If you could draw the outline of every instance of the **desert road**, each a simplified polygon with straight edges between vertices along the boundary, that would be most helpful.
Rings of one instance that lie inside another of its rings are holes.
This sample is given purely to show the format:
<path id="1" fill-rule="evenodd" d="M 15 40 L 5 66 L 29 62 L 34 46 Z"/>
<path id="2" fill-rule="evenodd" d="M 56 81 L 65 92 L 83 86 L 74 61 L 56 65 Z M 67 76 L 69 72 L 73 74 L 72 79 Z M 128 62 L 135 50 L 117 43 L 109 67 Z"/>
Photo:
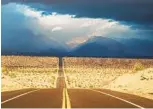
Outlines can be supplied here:
<path id="1" fill-rule="evenodd" d="M 2 92 L 1 98 L 2 98 L 1 104 L 2 108 L 143 108 L 153 108 L 153 100 L 151 100 L 141 97 L 133 95 L 123 93 L 104 89 L 69 89 L 66 87 L 65 76 L 64 72 L 63 71 L 63 65 L 62 58 L 59 58 L 59 68 L 57 81 L 56 86 L 56 88 L 52 89 L 25 89 L 13 91 Z"/>

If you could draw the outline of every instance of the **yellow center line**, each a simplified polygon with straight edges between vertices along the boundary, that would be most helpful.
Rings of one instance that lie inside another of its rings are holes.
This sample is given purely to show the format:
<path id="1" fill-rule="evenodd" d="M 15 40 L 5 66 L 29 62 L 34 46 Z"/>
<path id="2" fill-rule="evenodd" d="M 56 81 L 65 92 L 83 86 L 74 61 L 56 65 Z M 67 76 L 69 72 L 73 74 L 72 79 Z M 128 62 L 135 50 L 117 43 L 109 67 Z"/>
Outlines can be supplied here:
<path id="1" fill-rule="evenodd" d="M 69 109 L 71 109 L 70 97 L 69 99 L 69 97 L 67 87 L 65 91 L 66 95 L 66 99 L 67 107 Z"/>
<path id="2" fill-rule="evenodd" d="M 67 109 L 71 109 L 71 105 L 70 100 L 68 93 L 67 88 L 63 88 L 63 98 L 62 105 L 62 109 L 69 108 Z"/>
<path id="3" fill-rule="evenodd" d="M 66 80 L 66 77 L 64 67 L 64 63 L 63 61 L 62 67 L 63 71 L 63 75 L 65 79 L 64 78 L 65 82 L 64 80 L 65 84 L 65 88 L 63 88 L 63 96 L 62 109 L 69 108 L 67 109 L 71 109 L 71 105 L 69 96 L 67 88 L 68 84 Z"/>
<path id="4" fill-rule="evenodd" d="M 65 109 L 66 104 L 65 95 L 65 88 L 63 88 L 63 100 L 62 105 L 62 109 Z"/>

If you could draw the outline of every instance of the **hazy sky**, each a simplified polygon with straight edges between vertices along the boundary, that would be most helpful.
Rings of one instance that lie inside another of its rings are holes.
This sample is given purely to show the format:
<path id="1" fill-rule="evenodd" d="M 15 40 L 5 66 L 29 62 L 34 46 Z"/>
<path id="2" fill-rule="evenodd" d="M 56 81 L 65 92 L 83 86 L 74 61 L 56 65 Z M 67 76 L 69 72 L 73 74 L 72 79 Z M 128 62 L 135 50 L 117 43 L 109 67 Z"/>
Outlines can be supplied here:
<path id="1" fill-rule="evenodd" d="M 70 45 L 73 44 L 79 44 L 84 42 L 91 37 L 95 36 L 99 36 L 117 38 L 121 39 L 124 38 L 131 38 L 146 39 L 153 40 L 153 12 L 150 10 L 153 10 L 153 0 L 73 0 L 75 1 L 67 0 L 63 0 L 63 2 L 52 0 L 53 1 L 45 0 L 25 0 L 24 2 L 20 2 L 20 0 L 11 0 L 14 2 L 9 2 L 9 0 L 2 0 L 2 49 L 9 49 L 10 46 L 16 48 L 28 50 L 32 50 L 37 48 L 41 49 L 46 48 L 50 46 L 55 46 L 56 42 L 58 43 Z"/>

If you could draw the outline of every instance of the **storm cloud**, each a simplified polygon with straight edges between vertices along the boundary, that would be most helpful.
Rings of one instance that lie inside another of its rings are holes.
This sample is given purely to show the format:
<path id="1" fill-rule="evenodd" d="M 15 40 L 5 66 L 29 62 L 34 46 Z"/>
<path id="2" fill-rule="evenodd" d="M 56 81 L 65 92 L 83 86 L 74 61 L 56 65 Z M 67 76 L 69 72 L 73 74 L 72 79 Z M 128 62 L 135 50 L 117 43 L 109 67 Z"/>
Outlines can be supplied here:
<path id="1" fill-rule="evenodd" d="M 153 1 L 151 0 L 23 0 L 25 1 L 17 0 L 12 0 L 11 2 L 18 2 L 28 4 L 26 3 L 31 3 L 36 4 L 34 3 L 40 4 L 44 4 L 45 6 L 46 11 L 54 11 L 58 13 L 65 14 L 69 14 L 76 15 L 76 17 L 81 17 L 100 18 L 104 18 L 111 19 L 124 22 L 128 22 L 132 24 L 141 24 L 145 25 L 149 27 L 152 27 L 153 21 L 153 12 L 150 10 L 153 10 Z M 9 0 L 2 0 L 2 3 L 7 3 L 11 1 Z M 37 9 L 42 8 L 38 6 Z"/>
<path id="2" fill-rule="evenodd" d="M 15 36 L 21 36 L 23 37 L 22 33 L 26 34 L 22 31 L 27 31 L 27 30 L 36 36 L 41 36 L 42 39 L 50 39 L 55 40 L 61 43 L 69 43 L 69 41 L 74 42 L 72 41 L 76 39 L 78 40 L 81 36 L 80 44 L 82 39 L 87 39 L 90 37 L 95 36 L 99 36 L 112 37 L 110 36 L 117 37 L 121 37 L 125 34 L 130 35 L 134 35 L 138 31 L 133 31 L 130 26 L 121 24 L 119 22 L 108 19 L 98 18 L 79 18 L 75 17 L 75 15 L 64 14 L 60 14 L 55 12 L 50 13 L 52 14 L 45 15 L 43 14 L 44 12 L 31 7 L 27 5 L 18 4 L 14 3 L 10 3 L 1 7 L 3 11 L 2 14 L 2 33 L 3 31 L 2 37 L 6 38 L 7 36 L 10 41 Z"/>

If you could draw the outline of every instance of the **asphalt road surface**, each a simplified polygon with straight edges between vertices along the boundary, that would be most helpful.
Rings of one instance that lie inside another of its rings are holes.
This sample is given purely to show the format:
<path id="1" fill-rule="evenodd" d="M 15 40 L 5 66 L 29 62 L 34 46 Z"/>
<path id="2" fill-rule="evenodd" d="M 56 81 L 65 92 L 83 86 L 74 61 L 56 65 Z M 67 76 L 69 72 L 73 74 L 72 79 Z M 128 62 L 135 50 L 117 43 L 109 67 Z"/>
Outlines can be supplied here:
<path id="1" fill-rule="evenodd" d="M 68 89 L 66 88 L 65 77 L 63 71 L 63 65 L 62 58 L 59 58 L 59 69 L 56 87 L 58 88 L 53 89 L 27 89 L 12 91 L 2 92 L 1 98 L 2 98 L 1 104 L 2 108 L 153 108 L 153 100 L 151 100 L 141 97 L 133 95 L 123 93 L 104 89 Z"/>

